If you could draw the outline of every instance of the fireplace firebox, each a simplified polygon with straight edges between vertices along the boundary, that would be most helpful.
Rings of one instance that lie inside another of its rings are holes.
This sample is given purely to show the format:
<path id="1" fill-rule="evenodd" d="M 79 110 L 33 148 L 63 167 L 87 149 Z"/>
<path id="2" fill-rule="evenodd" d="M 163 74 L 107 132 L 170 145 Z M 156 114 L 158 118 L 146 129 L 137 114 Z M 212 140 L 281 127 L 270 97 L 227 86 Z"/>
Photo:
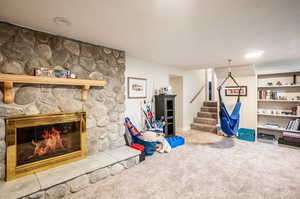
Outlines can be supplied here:
<path id="1" fill-rule="evenodd" d="M 12 117 L 6 118 L 6 142 L 7 146 L 6 161 L 6 179 L 7 181 L 53 167 L 83 158 L 86 153 L 86 114 L 83 112 L 78 112 L 74 113 L 54 114 L 41 115 Z"/>

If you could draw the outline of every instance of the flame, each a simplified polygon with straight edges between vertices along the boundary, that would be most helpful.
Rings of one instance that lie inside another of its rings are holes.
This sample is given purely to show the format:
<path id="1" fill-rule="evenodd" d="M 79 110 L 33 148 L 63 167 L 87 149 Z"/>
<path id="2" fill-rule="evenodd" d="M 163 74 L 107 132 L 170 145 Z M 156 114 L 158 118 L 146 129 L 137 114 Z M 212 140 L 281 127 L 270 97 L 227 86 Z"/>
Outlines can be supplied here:
<path id="1" fill-rule="evenodd" d="M 30 159 L 37 156 L 41 156 L 46 154 L 49 153 L 55 153 L 58 147 L 59 148 L 63 150 L 65 149 L 63 142 L 60 135 L 61 133 L 62 132 L 57 130 L 53 127 L 52 127 L 50 132 L 46 129 L 45 128 L 41 137 L 43 138 L 43 141 L 39 142 L 32 140 L 32 143 L 35 147 L 32 155 L 31 155 L 27 158 Z"/>

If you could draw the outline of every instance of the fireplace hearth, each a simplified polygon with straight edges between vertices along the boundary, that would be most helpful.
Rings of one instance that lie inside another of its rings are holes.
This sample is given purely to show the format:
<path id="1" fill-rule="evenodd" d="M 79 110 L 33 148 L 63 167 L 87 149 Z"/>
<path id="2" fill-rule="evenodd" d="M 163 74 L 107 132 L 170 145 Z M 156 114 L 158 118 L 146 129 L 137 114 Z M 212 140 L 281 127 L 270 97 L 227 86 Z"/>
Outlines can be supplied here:
<path id="1" fill-rule="evenodd" d="M 7 181 L 53 167 L 83 158 L 86 153 L 86 114 L 83 112 L 78 112 L 76 113 L 52 114 L 43 115 L 23 116 L 6 118 L 6 141 L 7 145 L 6 164 L 6 179 Z"/>

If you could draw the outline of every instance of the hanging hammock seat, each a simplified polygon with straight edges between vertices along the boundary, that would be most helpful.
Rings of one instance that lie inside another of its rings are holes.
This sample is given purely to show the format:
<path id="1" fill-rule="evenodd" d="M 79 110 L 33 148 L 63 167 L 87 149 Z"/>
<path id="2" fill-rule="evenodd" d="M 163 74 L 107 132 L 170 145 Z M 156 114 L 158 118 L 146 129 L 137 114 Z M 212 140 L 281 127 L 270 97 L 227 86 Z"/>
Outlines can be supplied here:
<path id="1" fill-rule="evenodd" d="M 225 82 L 226 82 L 228 78 L 231 78 L 238 87 L 239 89 L 240 87 L 236 81 L 232 76 L 230 72 L 228 76 L 218 88 L 219 100 L 219 108 L 220 126 L 222 131 L 228 136 L 233 136 L 237 135 L 239 129 L 240 117 L 241 102 L 240 101 L 240 88 L 237 100 L 237 101 L 233 110 L 231 114 L 229 114 L 225 105 L 222 99 L 221 92 L 222 87 Z"/>
<path id="2" fill-rule="evenodd" d="M 233 136 L 237 134 L 239 128 L 240 116 L 239 111 L 240 113 L 241 103 L 239 102 L 237 102 L 230 116 L 223 102 L 221 102 L 220 105 L 220 117 L 221 129 L 225 134 L 229 136 Z"/>

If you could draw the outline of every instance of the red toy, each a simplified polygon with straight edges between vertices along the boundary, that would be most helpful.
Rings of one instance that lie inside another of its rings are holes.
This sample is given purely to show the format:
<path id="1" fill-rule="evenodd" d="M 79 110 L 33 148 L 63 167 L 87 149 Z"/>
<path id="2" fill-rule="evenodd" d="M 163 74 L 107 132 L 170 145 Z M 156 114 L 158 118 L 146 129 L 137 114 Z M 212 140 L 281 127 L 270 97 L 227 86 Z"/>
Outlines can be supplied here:
<path id="1" fill-rule="evenodd" d="M 139 144 L 132 144 L 131 147 L 132 148 L 136 149 L 142 152 L 144 152 L 144 146 Z"/>

